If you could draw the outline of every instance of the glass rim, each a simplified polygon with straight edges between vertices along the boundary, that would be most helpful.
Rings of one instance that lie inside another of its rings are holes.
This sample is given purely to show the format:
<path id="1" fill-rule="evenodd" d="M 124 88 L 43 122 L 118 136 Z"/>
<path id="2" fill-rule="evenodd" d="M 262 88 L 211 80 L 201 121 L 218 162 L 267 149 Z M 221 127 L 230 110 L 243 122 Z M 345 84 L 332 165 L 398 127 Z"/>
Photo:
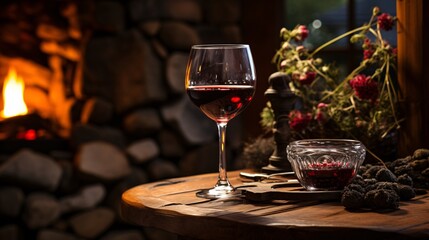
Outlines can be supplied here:
<path id="1" fill-rule="evenodd" d="M 245 48 L 249 48 L 249 45 L 247 44 L 198 44 L 192 46 L 192 49 L 236 49 Z"/>
<path id="2" fill-rule="evenodd" d="M 294 146 L 299 146 L 314 147 L 332 144 L 346 144 L 342 146 L 347 146 L 347 144 L 357 145 L 364 145 L 359 140 L 351 139 L 303 139 L 301 140 L 297 140 L 289 143 L 289 145 Z"/>

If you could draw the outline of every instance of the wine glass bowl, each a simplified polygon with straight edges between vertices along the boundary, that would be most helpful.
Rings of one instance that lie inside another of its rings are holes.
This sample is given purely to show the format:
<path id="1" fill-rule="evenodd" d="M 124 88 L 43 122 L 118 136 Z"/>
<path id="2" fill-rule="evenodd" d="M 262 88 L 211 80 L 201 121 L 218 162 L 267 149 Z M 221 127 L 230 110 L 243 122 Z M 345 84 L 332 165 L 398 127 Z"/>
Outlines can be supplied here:
<path id="1" fill-rule="evenodd" d="M 255 87 L 243 85 L 212 85 L 210 86 L 202 85 L 200 86 L 190 86 L 187 88 L 187 92 L 193 103 L 198 106 L 205 115 L 217 122 L 227 122 L 242 112 L 252 99 Z"/>
<path id="2" fill-rule="evenodd" d="M 210 189 L 204 189 L 197 193 L 197 196 L 212 199 L 223 198 L 237 195 L 237 193 L 227 178 L 225 144 L 225 139 L 226 129 L 228 121 L 240 114 L 250 103 L 254 95 L 256 84 L 256 76 L 254 68 L 253 60 L 249 46 L 244 44 L 214 44 L 210 45 L 195 45 L 191 49 L 186 70 L 185 83 L 186 91 L 192 102 L 208 117 L 216 122 L 218 128 L 219 142 L 219 173 L 218 180 L 214 187 Z"/>

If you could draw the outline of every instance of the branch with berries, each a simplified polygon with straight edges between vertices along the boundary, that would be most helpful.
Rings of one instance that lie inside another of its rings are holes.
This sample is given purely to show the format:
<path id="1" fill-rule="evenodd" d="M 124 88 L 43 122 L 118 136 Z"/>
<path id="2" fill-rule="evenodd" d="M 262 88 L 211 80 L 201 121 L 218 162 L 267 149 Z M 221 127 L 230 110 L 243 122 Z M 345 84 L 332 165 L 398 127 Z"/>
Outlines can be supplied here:
<path id="1" fill-rule="evenodd" d="M 383 32 L 391 30 L 395 26 L 396 18 L 386 13 L 381 13 L 379 8 L 375 7 L 369 22 L 332 39 L 314 50 L 307 49 L 303 43 L 310 34 L 306 26 L 300 25 L 291 30 L 284 28 L 280 30 L 281 46 L 274 56 L 273 61 L 277 66 L 278 71 L 284 72 L 290 75 L 292 80 L 289 87 L 298 98 L 295 110 L 290 112 L 289 119 L 290 128 L 295 139 L 322 137 L 339 137 L 359 139 L 369 148 L 382 140 L 392 132 L 399 129 L 402 120 L 398 111 L 398 98 L 399 92 L 394 73 L 396 69 L 396 50 L 383 37 Z M 353 70 L 344 77 L 339 75 L 339 69 L 333 64 L 324 61 L 318 54 L 327 47 L 343 38 L 348 38 L 351 43 L 360 45 L 362 50 L 362 60 Z M 270 109 L 268 104 L 262 116 L 261 124 L 269 130 L 272 126 L 273 119 L 266 119 L 273 115 L 266 114 Z"/>

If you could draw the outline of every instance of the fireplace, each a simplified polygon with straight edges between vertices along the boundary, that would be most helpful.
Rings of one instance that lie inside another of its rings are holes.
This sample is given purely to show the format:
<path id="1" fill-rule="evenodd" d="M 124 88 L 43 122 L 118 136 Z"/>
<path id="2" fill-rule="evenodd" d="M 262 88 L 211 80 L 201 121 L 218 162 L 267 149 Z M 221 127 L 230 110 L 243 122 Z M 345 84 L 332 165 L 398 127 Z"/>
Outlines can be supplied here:
<path id="1" fill-rule="evenodd" d="M 64 139 L 57 136 L 56 131 L 50 120 L 43 117 L 43 112 L 36 109 L 27 107 L 26 101 L 31 105 L 33 96 L 27 93 L 27 101 L 24 99 L 25 87 L 25 83 L 22 77 L 17 74 L 14 67 L 10 66 L 6 76 L 4 78 L 2 92 L 2 109 L 0 112 L 0 147 L 3 153 L 12 154 L 24 148 L 29 148 L 41 152 L 48 152 L 53 149 L 65 149 L 66 145 Z"/>
<path id="2" fill-rule="evenodd" d="M 88 1 L 68 0 L 21 0 L 0 2 L 0 87 L 5 89 L 11 74 L 16 82 L 21 82 L 22 93 L 12 93 L 12 97 L 22 94 L 22 102 L 28 110 L 0 118 L 0 239 L 176 239 L 169 234 L 153 229 L 142 229 L 127 225 L 120 220 L 118 209 L 121 193 L 126 189 L 142 183 L 178 176 L 217 171 L 217 138 L 215 124 L 199 112 L 190 102 L 184 92 L 184 72 L 190 46 L 199 43 L 239 43 L 241 38 L 239 1 L 165 0 L 161 1 L 141 0 L 92 0 Z M 241 128 L 238 120 L 230 122 L 232 126 L 228 131 L 229 143 L 231 159 L 239 153 Z M 2 100 L 8 94 L 2 93 L 0 109 L 4 109 L 8 100 Z M 22 105 L 15 105 L 10 109 L 18 110 Z"/>

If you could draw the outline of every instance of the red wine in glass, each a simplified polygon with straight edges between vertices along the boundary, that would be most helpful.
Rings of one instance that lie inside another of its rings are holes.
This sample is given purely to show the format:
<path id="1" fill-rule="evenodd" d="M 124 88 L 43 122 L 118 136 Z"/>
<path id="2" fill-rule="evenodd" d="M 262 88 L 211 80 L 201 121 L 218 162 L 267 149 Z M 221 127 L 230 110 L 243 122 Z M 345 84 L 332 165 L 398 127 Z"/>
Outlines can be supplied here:
<path id="1" fill-rule="evenodd" d="M 354 168 L 337 168 L 331 169 L 308 169 L 302 170 L 302 175 L 303 180 L 307 186 L 311 186 L 310 189 L 317 189 L 336 190 L 340 190 L 344 188 L 356 174 L 355 173 Z"/>
<path id="2" fill-rule="evenodd" d="M 253 86 L 243 85 L 208 85 L 206 86 L 192 86 L 188 87 L 187 92 L 192 102 L 200 108 L 208 117 L 217 122 L 226 122 L 235 117 L 245 109 L 252 99 L 255 90 Z"/>

